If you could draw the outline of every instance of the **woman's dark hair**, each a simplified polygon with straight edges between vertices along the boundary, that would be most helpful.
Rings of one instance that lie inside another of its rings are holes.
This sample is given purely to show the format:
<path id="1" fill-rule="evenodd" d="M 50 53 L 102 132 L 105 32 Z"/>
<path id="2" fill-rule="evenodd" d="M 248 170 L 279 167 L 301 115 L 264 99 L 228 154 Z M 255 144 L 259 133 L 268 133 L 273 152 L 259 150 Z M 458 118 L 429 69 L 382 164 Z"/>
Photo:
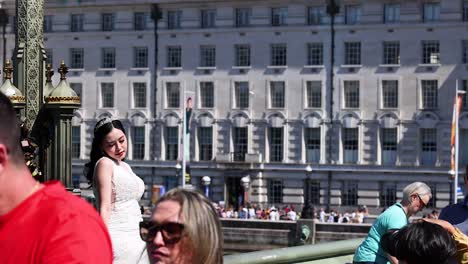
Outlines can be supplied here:
<path id="1" fill-rule="evenodd" d="M 442 264 L 451 263 L 457 251 L 455 242 L 449 233 L 439 225 L 423 221 L 407 225 L 401 229 L 391 230 L 384 235 L 381 240 L 381 244 L 384 251 L 400 260 L 404 260 L 409 264 L 416 264 L 420 263 L 431 264 Z"/>
<path id="2" fill-rule="evenodd" d="M 100 146 L 105 136 L 110 133 L 113 128 L 119 129 L 126 135 L 125 129 L 122 124 L 119 120 L 111 120 L 107 117 L 98 121 L 94 129 L 94 136 L 93 138 L 89 162 L 85 164 L 84 174 L 91 185 L 93 185 L 93 179 L 94 169 L 97 161 L 102 157 L 107 156 L 105 152 L 102 151 Z"/>

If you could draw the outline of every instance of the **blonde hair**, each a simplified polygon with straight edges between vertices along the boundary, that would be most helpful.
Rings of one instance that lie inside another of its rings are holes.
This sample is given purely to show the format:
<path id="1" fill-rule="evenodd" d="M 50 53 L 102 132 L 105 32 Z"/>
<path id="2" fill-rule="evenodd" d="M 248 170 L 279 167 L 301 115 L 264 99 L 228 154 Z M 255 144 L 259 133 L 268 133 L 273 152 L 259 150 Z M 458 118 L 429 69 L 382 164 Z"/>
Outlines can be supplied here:
<path id="1" fill-rule="evenodd" d="M 184 231 L 189 237 L 194 256 L 193 263 L 216 264 L 223 263 L 223 239 L 220 221 L 215 209 L 210 201 L 203 195 L 195 191 L 180 188 L 176 188 L 171 190 L 161 197 L 156 204 L 155 208 L 157 208 L 158 204 L 165 201 L 175 201 L 179 203 L 181 207 L 180 215 L 184 221 Z"/>
<path id="2" fill-rule="evenodd" d="M 403 192 L 402 203 L 407 204 L 411 202 L 411 195 L 418 194 L 416 195 L 423 196 L 428 196 L 430 200 L 432 197 L 431 191 L 430 187 L 426 184 L 422 182 L 414 182 L 404 187 Z"/>

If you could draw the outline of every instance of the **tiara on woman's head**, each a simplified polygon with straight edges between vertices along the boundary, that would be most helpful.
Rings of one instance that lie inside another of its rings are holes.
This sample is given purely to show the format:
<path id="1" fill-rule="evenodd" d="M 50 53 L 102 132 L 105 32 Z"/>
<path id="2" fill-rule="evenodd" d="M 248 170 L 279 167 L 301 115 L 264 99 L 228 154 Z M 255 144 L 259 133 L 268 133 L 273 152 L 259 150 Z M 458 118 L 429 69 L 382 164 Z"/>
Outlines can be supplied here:
<path id="1" fill-rule="evenodd" d="M 94 129 L 94 133 L 96 133 L 97 132 L 99 128 L 108 123 L 110 123 L 114 120 L 110 119 L 112 118 L 106 117 L 104 118 L 100 120 L 99 120 Z"/>

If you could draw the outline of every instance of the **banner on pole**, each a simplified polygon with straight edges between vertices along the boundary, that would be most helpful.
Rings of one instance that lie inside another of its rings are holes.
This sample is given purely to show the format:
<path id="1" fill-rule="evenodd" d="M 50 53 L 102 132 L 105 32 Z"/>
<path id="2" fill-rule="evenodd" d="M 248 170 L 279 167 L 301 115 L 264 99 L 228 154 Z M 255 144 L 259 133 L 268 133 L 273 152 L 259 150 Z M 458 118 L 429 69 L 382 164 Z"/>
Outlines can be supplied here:
<path id="1" fill-rule="evenodd" d="M 456 164 L 457 163 L 455 155 L 456 149 L 456 137 L 458 132 L 456 126 L 457 128 L 456 123 L 459 117 L 459 115 L 462 103 L 462 95 L 457 92 L 454 103 L 453 112 L 452 124 L 451 131 L 451 171 L 450 169 L 451 178 L 453 179 L 455 178 Z"/>

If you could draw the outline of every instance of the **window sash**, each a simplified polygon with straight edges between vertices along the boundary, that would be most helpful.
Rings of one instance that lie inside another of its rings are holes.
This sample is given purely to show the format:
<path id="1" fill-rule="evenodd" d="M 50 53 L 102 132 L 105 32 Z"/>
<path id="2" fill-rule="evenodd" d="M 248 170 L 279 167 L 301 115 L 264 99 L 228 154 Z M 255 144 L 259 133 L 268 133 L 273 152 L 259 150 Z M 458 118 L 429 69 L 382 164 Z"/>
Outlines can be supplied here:
<path id="1" fill-rule="evenodd" d="M 166 103 L 168 108 L 179 108 L 180 106 L 180 83 L 176 82 L 170 82 L 166 83 Z"/>
<path id="2" fill-rule="evenodd" d="M 165 154 L 166 160 L 177 160 L 178 156 L 178 151 L 179 147 L 178 142 L 179 144 L 179 138 L 178 127 L 166 127 L 165 135 L 166 141 L 166 156 Z"/>
<path id="3" fill-rule="evenodd" d="M 436 129 L 421 129 L 421 165 L 434 165 L 437 157 L 437 138 Z"/>
<path id="4" fill-rule="evenodd" d="M 45 49 L 47 59 L 46 57 L 46 64 L 51 64 L 49 65 L 53 66 L 53 50 L 51 49 Z"/>
<path id="5" fill-rule="evenodd" d="M 468 40 L 463 40 L 462 43 L 462 61 L 464 64 L 468 64 Z"/>
<path id="6" fill-rule="evenodd" d="M 344 150 L 343 161 L 345 163 L 356 163 L 358 160 L 358 147 L 359 145 L 358 140 L 359 142 L 358 133 L 358 128 L 343 128 L 343 134 L 342 138 L 343 142 L 343 152 Z"/>
<path id="7" fill-rule="evenodd" d="M 397 128 L 382 128 L 381 131 L 382 135 L 381 136 L 381 142 L 382 160 L 382 164 L 387 165 L 393 165 L 396 163 L 397 147 Z"/>
<path id="8" fill-rule="evenodd" d="M 84 15 L 82 14 L 72 14 L 71 17 L 71 29 L 70 27 L 71 32 L 79 32 L 83 31 L 84 17 Z"/>
<path id="9" fill-rule="evenodd" d="M 250 46 L 248 45 L 235 45 L 236 63 L 235 61 L 236 66 L 249 66 L 251 65 L 250 58 Z"/>
<path id="10" fill-rule="evenodd" d="M 102 31 L 113 31 L 114 29 L 114 14 L 110 13 L 105 13 L 101 15 L 102 22 L 101 20 L 102 26 Z"/>
<path id="11" fill-rule="evenodd" d="M 349 5 L 345 7 L 345 23 L 348 24 L 356 24 L 360 22 L 361 18 L 361 6 L 359 5 Z"/>
<path id="12" fill-rule="evenodd" d="M 393 42 L 384 42 L 383 45 L 383 64 L 389 65 L 399 65 L 400 63 L 400 46 L 399 42 L 395 42 L 391 41 Z"/>
<path id="13" fill-rule="evenodd" d="M 213 139 L 212 131 L 213 133 L 212 127 L 199 127 L 199 160 L 203 161 L 207 161 L 212 160 L 213 142 L 212 143 Z"/>
<path id="14" fill-rule="evenodd" d="M 271 107 L 274 108 L 284 108 L 285 106 L 285 85 L 284 81 L 273 81 L 271 82 L 270 83 L 270 89 Z"/>
<path id="15" fill-rule="evenodd" d="M 273 162 L 282 162 L 283 160 L 283 146 L 284 148 L 283 139 L 283 128 L 275 128 L 271 127 L 270 130 L 270 161 Z"/>
<path id="16" fill-rule="evenodd" d="M 112 83 L 101 83 L 102 99 L 102 107 L 105 108 L 113 108 L 114 106 L 114 84 Z"/>
<path id="17" fill-rule="evenodd" d="M 398 106 L 398 81 L 396 80 L 383 80 L 382 83 L 382 96 L 383 108 L 397 108 Z"/>
<path id="18" fill-rule="evenodd" d="M 146 87 L 146 83 L 143 82 L 133 83 L 134 91 L 134 104 L 135 108 L 145 108 L 146 106 L 147 91 Z"/>
<path id="19" fill-rule="evenodd" d="M 468 21 L 468 1 L 465 1 L 463 4 L 463 11 L 462 9 L 463 15 L 463 21 Z"/>
<path id="20" fill-rule="evenodd" d="M 72 149 L 72 158 L 80 158 L 81 146 L 81 133 L 80 126 L 72 126 L 72 135 L 71 139 Z"/>
<path id="21" fill-rule="evenodd" d="M 282 180 L 276 179 L 269 179 L 268 182 L 268 201 L 271 205 L 276 204 L 283 203 L 283 184 Z"/>
<path id="22" fill-rule="evenodd" d="M 250 8 L 236 8 L 236 27 L 246 27 L 250 25 L 250 19 L 252 11 L 252 9 Z"/>
<path id="23" fill-rule="evenodd" d="M 83 69 L 84 67 L 84 49 L 82 48 L 71 48 L 70 50 L 70 54 L 71 68 L 78 69 Z"/>
<path id="24" fill-rule="evenodd" d="M 216 65 L 216 48 L 213 46 L 201 46 L 200 50 L 201 62 L 200 66 L 203 67 L 215 67 Z"/>
<path id="25" fill-rule="evenodd" d="M 308 43 L 307 48 L 308 46 L 307 52 L 308 50 L 307 57 L 307 65 L 323 65 L 323 43 Z"/>
<path id="26" fill-rule="evenodd" d="M 465 91 L 467 93 L 463 96 L 462 97 L 462 109 L 466 110 L 468 107 L 468 100 L 467 96 L 468 92 L 468 79 L 463 79 L 465 80 L 462 80 L 461 90 Z"/>
<path id="27" fill-rule="evenodd" d="M 146 47 L 134 47 L 134 67 L 139 68 L 147 68 L 148 66 L 148 48 Z"/>
<path id="28" fill-rule="evenodd" d="M 180 29 L 181 27 L 181 23 L 182 11 L 178 10 L 176 11 L 168 11 L 167 14 L 167 25 L 168 29 Z"/>
<path id="29" fill-rule="evenodd" d="M 201 106 L 203 108 L 213 108 L 214 106 L 214 83 L 212 82 L 201 82 L 200 85 Z"/>
<path id="30" fill-rule="evenodd" d="M 115 48 L 102 48 L 102 68 L 115 68 Z"/>
<path id="31" fill-rule="evenodd" d="M 360 106 L 360 96 L 359 85 L 359 81 L 344 81 L 344 90 L 345 108 L 359 108 Z"/>
<path id="32" fill-rule="evenodd" d="M 361 43 L 359 42 L 346 42 L 345 45 L 345 64 L 348 65 L 360 65 L 361 63 Z"/>
<path id="33" fill-rule="evenodd" d="M 322 97 L 321 88 L 322 90 L 322 85 L 321 81 L 308 81 L 306 82 L 307 88 L 307 107 L 310 108 L 321 108 Z"/>
<path id="34" fill-rule="evenodd" d="M 320 7 L 308 7 L 307 18 L 307 23 L 310 25 L 319 25 L 323 24 L 324 12 L 324 8 Z"/>
<path id="35" fill-rule="evenodd" d="M 422 80 L 421 84 L 422 104 L 422 108 L 425 109 L 433 109 L 437 108 L 438 104 L 438 84 L 437 80 Z"/>
<path id="36" fill-rule="evenodd" d="M 69 83 L 70 88 L 76 93 L 78 97 L 82 100 L 82 83 Z"/>
<path id="37" fill-rule="evenodd" d="M 167 67 L 181 67 L 181 61 L 182 51 L 180 46 L 168 46 L 167 49 Z"/>
<path id="38" fill-rule="evenodd" d="M 272 8 L 271 11 L 271 25 L 274 26 L 279 26 L 286 25 L 287 22 L 286 22 L 288 14 L 288 10 L 287 7 L 279 7 L 275 8 Z"/>
<path id="39" fill-rule="evenodd" d="M 43 28 L 43 32 L 45 33 L 54 31 L 53 30 L 53 16 L 51 15 L 46 15 L 45 17 L 44 15 Z"/>
<path id="40" fill-rule="evenodd" d="M 422 44 L 423 50 L 422 59 L 423 59 L 422 63 L 425 64 L 439 64 L 440 62 L 440 52 L 439 41 L 423 41 Z"/>
<path id="41" fill-rule="evenodd" d="M 143 127 L 133 127 L 132 136 L 133 134 L 133 142 L 132 155 L 132 159 L 136 160 L 140 160 L 144 159 L 145 139 L 145 128 Z"/>
<path id="42" fill-rule="evenodd" d="M 358 201 L 358 197 L 357 193 L 358 187 L 357 183 L 353 182 L 343 182 L 342 189 L 342 205 L 347 206 L 356 206 Z"/>
<path id="43" fill-rule="evenodd" d="M 309 181 L 309 189 L 308 194 L 311 196 L 306 198 L 309 201 L 314 205 L 319 205 L 320 203 L 320 182 L 318 181 Z"/>
<path id="44" fill-rule="evenodd" d="M 207 9 L 205 10 L 201 10 L 201 27 L 204 28 L 211 28 L 215 27 L 216 17 L 216 10 L 214 9 Z"/>
<path id="45" fill-rule="evenodd" d="M 134 30 L 145 30 L 146 28 L 146 14 L 142 12 L 137 12 L 135 13 L 134 14 Z"/>
<path id="46" fill-rule="evenodd" d="M 459 128 L 459 146 L 467 146 L 468 144 L 468 129 Z M 459 164 L 468 164 L 468 148 L 464 147 L 460 148 L 459 149 Z"/>
<path id="47" fill-rule="evenodd" d="M 234 156 L 234 161 L 245 161 L 245 154 L 247 153 L 248 149 L 248 140 L 247 127 L 235 127 L 233 133 Z"/>
<path id="48" fill-rule="evenodd" d="M 272 44 L 271 47 L 271 65 L 274 66 L 286 66 L 287 64 L 287 49 L 286 44 Z"/>
<path id="49" fill-rule="evenodd" d="M 400 21 L 400 5 L 398 4 L 385 4 L 384 7 L 384 23 L 395 23 Z"/>
<path id="50" fill-rule="evenodd" d="M 306 160 L 307 162 L 311 162 L 318 163 L 320 160 L 321 137 L 321 133 L 320 128 L 305 128 L 305 132 L 304 134 L 305 138 Z"/>
<path id="51" fill-rule="evenodd" d="M 381 185 L 380 196 L 380 206 L 384 207 L 388 207 L 394 205 L 397 199 L 396 192 L 396 184 L 392 183 L 384 183 Z"/>
<path id="52" fill-rule="evenodd" d="M 439 21 L 440 15 L 440 4 L 438 3 L 425 3 L 423 6 L 423 18 L 424 22 L 432 22 Z"/>
<path id="53" fill-rule="evenodd" d="M 247 82 L 235 82 L 235 96 L 236 108 L 248 108 L 249 106 L 249 83 Z"/>

